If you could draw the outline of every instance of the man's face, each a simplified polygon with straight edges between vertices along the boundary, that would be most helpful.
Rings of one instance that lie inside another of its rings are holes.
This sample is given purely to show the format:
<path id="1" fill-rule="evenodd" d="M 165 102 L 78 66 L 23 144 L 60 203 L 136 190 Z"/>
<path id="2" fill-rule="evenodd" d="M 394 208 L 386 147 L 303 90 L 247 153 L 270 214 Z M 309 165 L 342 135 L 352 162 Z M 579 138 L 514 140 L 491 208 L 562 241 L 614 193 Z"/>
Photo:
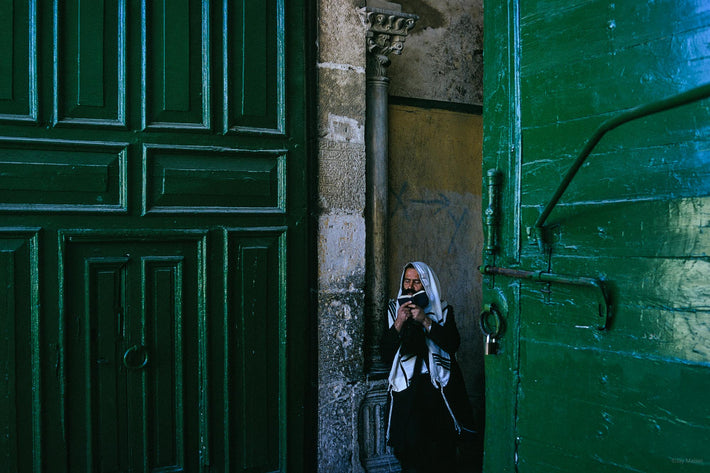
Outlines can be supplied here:
<path id="1" fill-rule="evenodd" d="M 413 268 L 406 269 L 403 281 L 403 294 L 413 294 L 422 290 L 423 286 L 420 279 L 417 271 Z"/>

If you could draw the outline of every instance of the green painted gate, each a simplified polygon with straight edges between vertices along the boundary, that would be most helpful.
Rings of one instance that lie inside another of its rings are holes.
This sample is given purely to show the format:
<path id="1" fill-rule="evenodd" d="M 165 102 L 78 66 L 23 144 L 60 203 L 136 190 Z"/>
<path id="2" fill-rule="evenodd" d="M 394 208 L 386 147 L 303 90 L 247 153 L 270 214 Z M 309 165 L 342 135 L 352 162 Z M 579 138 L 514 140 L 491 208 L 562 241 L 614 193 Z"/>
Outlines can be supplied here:
<path id="1" fill-rule="evenodd" d="M 630 121 L 604 134 L 538 232 L 535 225 L 564 177 L 600 124 L 626 116 L 636 107 L 692 90 L 710 82 L 710 7 L 702 1 L 511 0 L 485 2 L 484 170 L 497 169 L 502 177 L 498 187 L 493 176 L 485 182 L 492 205 L 485 216 L 487 247 L 483 298 L 488 331 L 496 329 L 497 314 L 504 323 L 497 354 L 486 356 L 486 403 L 485 472 L 630 472 L 707 471 L 710 466 L 710 283 L 710 100 L 705 99 Z"/>
<path id="2" fill-rule="evenodd" d="M 304 471 L 306 458 L 304 406 L 307 374 L 307 318 L 306 163 L 305 11 L 304 1 L 265 0 L 2 0 L 0 8 L 0 396 L 0 470 L 8 472 L 243 472 Z"/>

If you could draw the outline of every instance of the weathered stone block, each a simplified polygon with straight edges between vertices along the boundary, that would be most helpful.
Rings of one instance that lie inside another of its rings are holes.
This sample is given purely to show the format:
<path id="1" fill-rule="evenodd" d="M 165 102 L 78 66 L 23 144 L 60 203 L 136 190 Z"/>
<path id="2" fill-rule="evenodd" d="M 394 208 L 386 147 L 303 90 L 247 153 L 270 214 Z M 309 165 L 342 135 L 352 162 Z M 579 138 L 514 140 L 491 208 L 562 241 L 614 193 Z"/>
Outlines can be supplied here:
<path id="1" fill-rule="evenodd" d="M 360 292 L 349 293 L 345 292 L 319 293 L 319 311 L 320 315 L 319 326 L 319 379 L 323 382 L 328 383 L 338 380 L 358 381 L 364 379 L 364 363 L 363 346 L 364 332 L 363 309 L 364 295 Z"/>
<path id="2" fill-rule="evenodd" d="M 361 214 L 333 214 L 322 215 L 319 220 L 318 262 L 319 274 L 319 285 L 322 291 L 331 291 L 335 289 L 349 291 L 362 290 L 364 286 L 365 240 L 365 221 Z"/>
<path id="3" fill-rule="evenodd" d="M 319 156 L 318 198 L 321 209 L 328 211 L 342 211 L 357 215 L 362 215 L 365 204 L 365 149 L 363 144 L 321 141 L 320 145 Z M 347 228 L 351 231 L 363 231 L 359 224 L 347 223 Z M 360 241 L 354 239 L 353 243 L 357 242 L 354 248 L 360 255 Z M 338 254 L 342 254 L 343 248 L 339 248 Z"/>
<path id="4" fill-rule="evenodd" d="M 364 143 L 365 114 L 366 110 L 365 101 L 366 81 L 364 73 L 351 70 L 330 69 L 321 67 L 318 71 L 319 91 L 318 134 L 323 138 L 330 141 L 336 141 Z"/>
<path id="5" fill-rule="evenodd" d="M 360 456 L 357 432 L 357 424 L 358 410 L 368 388 L 365 382 L 356 383 L 340 381 L 329 383 L 321 383 L 319 393 L 319 408 L 318 423 L 319 427 L 318 450 L 318 471 L 325 472 L 340 472 L 363 473 L 364 469 L 360 461 Z"/>
<path id="6" fill-rule="evenodd" d="M 328 384 L 321 383 L 319 394 L 318 434 L 318 461 L 319 471 L 326 472 L 344 472 L 351 471 L 354 444 L 353 439 L 353 414 L 352 410 L 353 396 L 352 387 L 343 382 Z"/>
<path id="7" fill-rule="evenodd" d="M 357 10 L 366 4 L 363 0 L 319 0 L 318 43 L 319 49 L 318 62 L 322 63 L 343 64 L 365 68 L 365 29 Z"/>

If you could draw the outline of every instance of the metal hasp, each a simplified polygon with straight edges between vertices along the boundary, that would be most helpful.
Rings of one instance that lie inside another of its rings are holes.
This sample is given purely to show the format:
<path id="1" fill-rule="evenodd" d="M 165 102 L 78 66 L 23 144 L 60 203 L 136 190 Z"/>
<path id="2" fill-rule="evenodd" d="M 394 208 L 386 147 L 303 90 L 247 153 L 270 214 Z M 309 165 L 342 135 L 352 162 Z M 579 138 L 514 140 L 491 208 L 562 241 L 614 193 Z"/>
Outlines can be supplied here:
<path id="1" fill-rule="evenodd" d="M 589 155 L 604 135 L 609 131 L 627 122 L 684 105 L 710 97 L 710 83 L 708 83 L 680 94 L 654 102 L 633 108 L 614 117 L 602 123 L 590 138 L 567 173 L 554 194 L 535 223 L 535 229 L 540 249 L 544 246 L 543 228 L 546 220 L 577 173 Z"/>
<path id="2" fill-rule="evenodd" d="M 499 191 L 501 180 L 501 172 L 497 169 L 489 169 L 487 172 L 488 198 L 488 206 L 484 212 L 485 218 L 485 224 L 487 228 L 485 247 L 486 256 L 493 256 L 497 249 L 497 235 L 496 231 L 498 220 Z"/>
<path id="3" fill-rule="evenodd" d="M 599 316 L 602 322 L 596 327 L 600 330 L 605 330 L 608 326 L 612 316 L 612 309 L 610 296 L 602 281 L 598 279 L 583 277 L 570 276 L 541 271 L 531 271 L 497 267 L 485 265 L 479 268 L 480 272 L 485 275 L 497 275 L 519 279 L 525 279 L 543 283 L 556 283 L 569 285 L 589 287 L 596 289 L 601 297 L 599 305 Z"/>
<path id="4" fill-rule="evenodd" d="M 499 275 L 507 277 L 532 280 L 543 283 L 557 283 L 596 288 L 602 297 L 602 301 L 599 305 L 599 316 L 604 322 L 596 327 L 602 330 L 607 329 L 611 316 L 611 302 L 607 291 L 602 281 L 598 279 L 583 277 L 565 276 L 539 270 L 534 271 L 497 267 L 488 263 L 494 261 L 494 257 L 497 251 L 497 227 L 499 216 L 498 208 L 500 195 L 501 173 L 498 169 L 490 169 L 487 173 L 488 197 L 488 206 L 484 213 L 485 217 L 486 232 L 485 247 L 486 263 L 479 268 L 482 274 L 491 275 Z M 496 338 L 498 333 L 491 337 Z M 485 334 L 487 331 L 482 329 Z"/>

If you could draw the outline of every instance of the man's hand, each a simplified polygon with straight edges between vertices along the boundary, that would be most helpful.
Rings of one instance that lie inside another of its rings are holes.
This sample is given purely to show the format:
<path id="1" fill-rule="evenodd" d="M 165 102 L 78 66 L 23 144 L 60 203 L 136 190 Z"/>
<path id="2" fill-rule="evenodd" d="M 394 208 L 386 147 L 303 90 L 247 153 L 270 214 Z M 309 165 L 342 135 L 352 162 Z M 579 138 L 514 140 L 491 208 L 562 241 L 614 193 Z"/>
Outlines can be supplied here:
<path id="1" fill-rule="evenodd" d="M 416 307 L 411 301 L 399 306 L 397 313 L 397 316 L 394 325 L 395 329 L 400 332 L 402 327 L 407 320 L 412 316 L 411 309 L 412 307 Z"/>
<path id="2" fill-rule="evenodd" d="M 424 309 L 410 302 L 411 306 L 410 310 L 411 316 L 414 320 L 423 325 L 427 331 L 429 331 L 432 323 L 431 319 L 426 316 Z"/>

